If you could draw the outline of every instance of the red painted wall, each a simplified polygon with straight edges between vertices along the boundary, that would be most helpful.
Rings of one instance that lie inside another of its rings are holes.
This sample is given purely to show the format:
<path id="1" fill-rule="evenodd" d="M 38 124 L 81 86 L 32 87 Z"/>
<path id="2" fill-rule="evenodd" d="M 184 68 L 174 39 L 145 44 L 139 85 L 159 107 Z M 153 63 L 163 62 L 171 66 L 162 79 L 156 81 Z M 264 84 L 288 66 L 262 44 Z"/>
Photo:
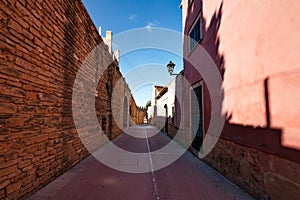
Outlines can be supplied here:
<path id="1" fill-rule="evenodd" d="M 300 108 L 298 101 L 300 94 L 300 90 L 298 86 L 300 82 L 300 68 L 299 64 L 300 42 L 298 38 L 300 34 L 300 19 L 298 15 L 300 4 L 296 1 L 251 1 L 246 0 L 242 1 L 202 1 L 194 1 L 192 5 L 183 7 L 183 11 L 186 15 L 184 32 L 187 36 L 191 26 L 202 9 L 203 13 L 203 39 L 200 45 L 205 48 L 218 67 L 223 78 L 224 98 L 223 105 L 229 118 L 228 123 L 265 128 L 276 128 L 281 130 L 281 146 L 300 150 L 300 123 L 298 119 Z M 185 61 L 184 66 L 185 77 L 190 83 L 194 83 L 202 79 L 189 63 Z M 192 56 L 188 52 L 188 43 L 186 39 L 184 47 L 185 57 Z M 207 89 L 204 93 L 206 105 L 211 103 Z M 209 106 L 205 110 L 205 116 L 209 115 L 210 111 Z M 206 117 L 206 125 L 210 122 Z M 182 2 L 187 5 L 187 0 Z"/>
<path id="2" fill-rule="evenodd" d="M 299 175 L 300 152 L 300 123 L 299 119 L 300 107 L 299 101 L 300 97 L 300 42 L 299 38 L 300 32 L 300 19 L 298 13 L 300 9 L 300 3 L 296 0 L 267 0 L 263 1 L 253 0 L 230 1 L 210 0 L 194 0 L 192 5 L 188 5 L 188 0 L 182 0 L 183 29 L 186 36 L 198 14 L 202 12 L 203 39 L 198 47 L 190 54 L 188 37 L 184 41 L 184 69 L 185 78 L 193 85 L 204 78 L 193 68 L 200 69 L 210 64 L 207 60 L 199 60 L 200 56 L 195 55 L 203 47 L 214 61 L 223 79 L 222 88 L 224 92 L 223 100 L 221 106 L 226 116 L 226 121 L 219 142 L 214 150 L 204 159 L 210 164 L 223 172 L 232 180 L 241 186 L 257 198 L 279 198 L 283 195 L 296 195 L 296 191 L 280 191 L 280 185 L 286 185 L 290 188 L 299 188 L 299 176 L 289 176 L 291 171 Z M 257 163 L 251 167 L 257 170 L 243 171 L 243 162 L 247 163 L 251 161 L 249 157 L 238 157 L 234 167 L 232 152 L 238 152 L 247 146 L 246 154 L 255 153 L 251 159 L 256 159 Z M 210 96 L 206 87 L 204 93 L 204 127 L 207 132 L 212 110 Z M 190 107 L 189 93 L 190 87 L 186 85 L 185 94 L 186 99 L 184 119 L 185 125 L 185 130 L 189 130 L 190 118 Z M 284 168 L 280 173 L 272 168 L 276 165 L 287 162 L 286 160 L 291 161 L 292 170 Z M 267 178 L 270 174 L 278 179 L 277 183 L 268 182 Z M 275 157 L 276 162 L 271 159 L 260 161 L 256 154 L 264 158 Z M 198 65 L 193 66 L 186 60 L 190 60 Z M 265 165 L 274 166 L 266 169 Z M 256 180 L 247 179 L 254 176 Z"/>

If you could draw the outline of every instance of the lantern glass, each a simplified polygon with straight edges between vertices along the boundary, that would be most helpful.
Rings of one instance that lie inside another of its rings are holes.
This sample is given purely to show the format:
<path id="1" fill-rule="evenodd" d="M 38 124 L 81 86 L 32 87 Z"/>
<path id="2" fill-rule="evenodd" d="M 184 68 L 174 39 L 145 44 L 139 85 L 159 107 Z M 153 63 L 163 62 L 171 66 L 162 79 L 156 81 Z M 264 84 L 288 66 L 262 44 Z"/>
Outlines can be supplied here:
<path id="1" fill-rule="evenodd" d="M 174 70 L 175 65 L 171 60 L 167 66 L 168 70 L 168 71 L 171 75 L 172 74 Z"/>

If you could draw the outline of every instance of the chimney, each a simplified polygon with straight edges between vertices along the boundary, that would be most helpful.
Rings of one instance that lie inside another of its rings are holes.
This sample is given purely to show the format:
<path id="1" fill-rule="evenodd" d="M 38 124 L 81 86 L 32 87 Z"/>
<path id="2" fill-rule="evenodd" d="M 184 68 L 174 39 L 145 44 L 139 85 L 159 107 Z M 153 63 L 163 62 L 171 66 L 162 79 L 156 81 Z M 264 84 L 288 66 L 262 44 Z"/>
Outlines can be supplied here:
<path id="1" fill-rule="evenodd" d="M 120 56 L 120 51 L 118 49 L 114 51 L 114 55 L 117 61 L 119 62 Z"/>
<path id="2" fill-rule="evenodd" d="M 112 31 L 106 31 L 105 43 L 108 47 L 109 48 L 109 52 L 112 56 Z"/>
<path id="3" fill-rule="evenodd" d="M 100 25 L 98 30 L 99 32 L 100 37 L 102 34 L 102 27 Z"/>

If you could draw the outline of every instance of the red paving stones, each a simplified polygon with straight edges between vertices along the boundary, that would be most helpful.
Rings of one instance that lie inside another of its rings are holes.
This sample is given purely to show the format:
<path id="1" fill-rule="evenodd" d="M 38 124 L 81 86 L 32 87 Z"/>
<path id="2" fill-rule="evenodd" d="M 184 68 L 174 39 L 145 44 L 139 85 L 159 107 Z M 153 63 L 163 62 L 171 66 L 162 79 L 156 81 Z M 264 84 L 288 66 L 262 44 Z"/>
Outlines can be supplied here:
<path id="1" fill-rule="evenodd" d="M 90 156 L 61 176 L 29 198 L 33 200 L 42 199 L 71 199 L 117 199 L 141 199 L 146 200 L 150 199 L 199 200 L 214 199 L 218 200 L 233 199 L 253 199 L 247 194 L 200 160 L 196 158 L 189 152 L 185 152 L 177 161 L 162 169 L 146 173 L 128 173 L 119 171 L 103 164 L 92 156 Z M 114 144 L 125 150 L 138 153 L 148 153 L 148 144 L 151 152 L 158 149 L 170 142 L 170 139 L 162 133 L 154 134 L 158 131 L 152 127 L 132 127 L 114 141 Z M 139 156 L 135 159 L 129 159 L 125 157 L 113 159 L 114 167 L 119 166 L 126 166 L 126 168 L 133 168 L 142 165 L 149 165 L 146 169 L 153 169 L 158 162 L 162 162 L 161 157 L 157 158 L 151 154 L 151 161 L 141 161 Z M 148 143 L 145 135 L 145 128 L 148 138 Z"/>

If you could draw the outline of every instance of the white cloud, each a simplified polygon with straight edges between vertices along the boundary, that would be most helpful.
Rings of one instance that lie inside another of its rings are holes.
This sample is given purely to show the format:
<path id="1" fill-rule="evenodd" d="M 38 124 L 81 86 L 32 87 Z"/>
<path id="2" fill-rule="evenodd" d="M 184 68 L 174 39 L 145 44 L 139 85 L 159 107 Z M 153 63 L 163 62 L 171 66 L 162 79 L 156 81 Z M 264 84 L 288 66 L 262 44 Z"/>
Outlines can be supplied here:
<path id="1" fill-rule="evenodd" d="M 154 22 L 148 22 L 146 26 L 145 25 L 146 30 L 147 28 L 150 32 L 152 28 L 155 27 L 159 25 L 159 22 L 156 20 L 152 21 Z"/>
<path id="2" fill-rule="evenodd" d="M 135 14 L 133 14 L 129 16 L 129 20 L 135 20 L 137 17 L 137 15 Z"/>

